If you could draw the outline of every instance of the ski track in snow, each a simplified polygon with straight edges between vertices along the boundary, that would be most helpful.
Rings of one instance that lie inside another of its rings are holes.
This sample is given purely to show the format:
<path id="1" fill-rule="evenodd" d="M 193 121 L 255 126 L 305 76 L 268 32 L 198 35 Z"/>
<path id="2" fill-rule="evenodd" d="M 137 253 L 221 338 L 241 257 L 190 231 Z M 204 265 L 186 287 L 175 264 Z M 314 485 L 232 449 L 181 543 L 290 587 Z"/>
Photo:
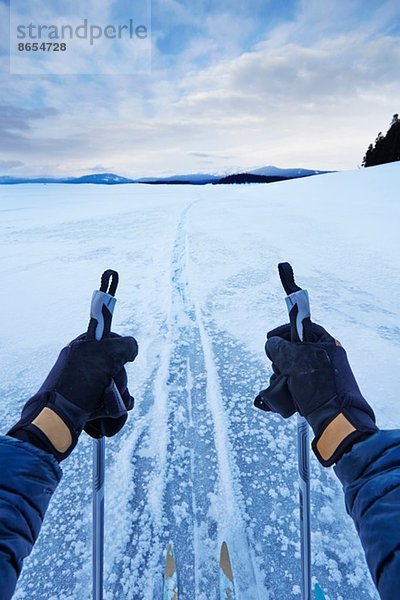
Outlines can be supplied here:
<path id="1" fill-rule="evenodd" d="M 44 259 L 46 248 L 19 265 L 19 269 L 48 269 L 57 261 L 90 265 L 117 255 L 122 238 L 124 251 L 140 225 L 157 240 L 160 219 L 165 219 L 165 242 L 156 259 L 132 247 L 118 270 L 129 271 L 130 262 L 138 261 L 145 273 L 147 266 L 151 277 L 161 277 L 165 303 L 148 302 L 149 340 L 139 345 L 144 362 L 130 366 L 131 389 L 139 398 L 128 424 L 119 437 L 107 441 L 105 600 L 161 600 L 165 551 L 170 540 L 174 543 L 182 600 L 216 600 L 218 596 L 218 560 L 221 541 L 228 541 L 239 600 L 300 598 L 297 467 L 294 419 L 286 422 L 274 415 L 259 412 L 251 406 L 254 397 L 270 375 L 261 353 L 255 355 L 244 341 L 221 323 L 221 313 L 234 316 L 232 310 L 237 295 L 254 293 L 255 307 L 268 304 L 269 322 L 283 313 L 283 296 L 276 280 L 276 263 L 282 258 L 273 244 L 260 249 L 260 263 L 236 269 L 208 287 L 207 295 L 200 294 L 197 240 L 192 224 L 220 206 L 209 190 L 199 193 L 197 199 L 182 197 L 158 218 L 146 206 L 130 218 L 128 209 L 114 221 L 115 249 L 110 240 L 99 246 L 98 238 L 104 225 L 91 220 L 59 225 L 65 239 L 71 239 L 71 252 Z M 63 480 L 49 508 L 40 539 L 26 565 L 15 598 L 19 600 L 88 600 L 91 596 L 91 440 L 84 435 L 65 467 Z M 332 470 L 323 470 L 312 457 L 312 482 L 313 576 L 321 584 L 328 600 L 365 600 L 378 598 L 369 578 L 359 541 L 344 509 L 341 488 Z M 398 342 L 397 316 L 386 303 L 380 304 L 375 295 L 317 267 L 304 283 L 312 292 L 312 303 L 328 320 L 363 330 L 367 339 Z M 28 368 L 11 366 L 10 377 L 3 382 L 0 416 L 9 425 L 18 414 L 17 407 L 34 391 L 32 370 L 42 371 L 53 351 L 42 347 Z M 122 305 L 118 332 L 140 331 L 139 315 L 145 315 L 145 308 L 135 316 L 135 303 Z M 226 262 L 230 249 L 222 238 L 216 243 L 211 230 L 208 252 L 215 252 L 215 264 Z M 42 225 L 10 232 L 10 240 L 19 234 L 28 243 L 43 232 Z M 58 229 L 49 224 L 46 230 L 49 239 L 58 239 Z M 162 274 L 150 270 L 157 261 L 163 261 Z M 85 251 L 75 249 L 76 236 L 85 242 Z M 337 294 L 333 310 L 329 289 Z M 240 326 L 246 328 L 245 306 Z M 73 308 L 74 314 L 82 311 L 82 304 Z M 157 294 L 157 283 L 149 298 Z"/>
<path id="2" fill-rule="evenodd" d="M 135 465 L 133 480 L 142 482 L 130 499 L 132 510 L 132 526 L 122 565 L 117 567 L 117 584 L 109 593 L 109 597 L 144 598 L 161 598 L 162 586 L 160 570 L 168 541 L 174 542 L 180 589 L 183 598 L 216 599 L 218 595 L 218 558 L 220 545 L 223 540 L 232 541 L 232 547 L 240 549 L 241 567 L 237 580 L 238 591 L 254 599 L 259 598 L 261 577 L 256 580 L 251 557 L 252 551 L 247 538 L 245 525 L 241 517 L 242 500 L 240 490 L 235 491 L 229 464 L 228 439 L 224 430 L 220 429 L 223 422 L 223 408 L 210 343 L 203 324 L 198 319 L 199 312 L 191 299 L 187 268 L 187 245 L 186 220 L 193 203 L 185 208 L 179 221 L 172 255 L 170 313 L 163 327 L 163 351 L 160 355 L 152 389 L 154 417 L 149 419 L 149 424 L 157 423 L 156 432 L 149 431 L 137 438 Z M 153 454 L 156 447 L 156 458 L 151 461 L 142 455 Z M 160 422 L 165 428 L 160 432 Z"/>

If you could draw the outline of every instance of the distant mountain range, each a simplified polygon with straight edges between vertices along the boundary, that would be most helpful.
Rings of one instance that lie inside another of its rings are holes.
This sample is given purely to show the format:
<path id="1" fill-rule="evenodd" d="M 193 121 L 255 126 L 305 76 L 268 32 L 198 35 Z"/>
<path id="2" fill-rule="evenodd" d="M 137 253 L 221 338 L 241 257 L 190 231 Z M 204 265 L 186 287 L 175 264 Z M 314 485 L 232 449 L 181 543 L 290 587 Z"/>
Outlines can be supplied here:
<path id="1" fill-rule="evenodd" d="M 92 174 L 79 177 L 55 178 L 48 177 L 36 178 L 23 178 L 7 176 L 0 176 L 0 184 L 6 184 L 37 183 L 46 184 L 50 183 L 75 184 L 103 184 L 110 185 L 130 183 L 136 183 L 136 181 L 113 174 L 107 173 L 101 174 Z"/>
<path id="2" fill-rule="evenodd" d="M 210 174 L 198 173 L 165 177 L 151 177 L 135 179 L 126 178 L 112 173 L 90 174 L 79 177 L 55 178 L 48 177 L 34 178 L 29 178 L 5 176 L 0 176 L 0 184 L 24 184 L 28 183 L 55 184 L 98 184 L 107 185 L 130 184 L 180 184 L 202 185 L 209 184 L 246 183 L 267 183 L 328 173 L 328 171 L 321 171 L 302 169 L 282 169 L 272 166 L 268 166 L 240 173 L 222 174 Z"/>

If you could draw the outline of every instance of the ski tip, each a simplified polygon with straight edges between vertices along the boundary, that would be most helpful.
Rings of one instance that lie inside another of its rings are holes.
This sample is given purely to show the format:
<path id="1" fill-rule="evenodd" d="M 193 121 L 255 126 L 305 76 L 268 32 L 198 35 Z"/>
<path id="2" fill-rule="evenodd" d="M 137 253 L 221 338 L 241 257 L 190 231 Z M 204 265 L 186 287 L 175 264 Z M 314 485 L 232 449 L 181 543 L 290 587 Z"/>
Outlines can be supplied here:
<path id="1" fill-rule="evenodd" d="M 233 575 L 228 548 L 228 547 L 225 541 L 221 544 L 220 557 L 220 567 L 223 572 L 230 582 L 231 581 L 233 584 Z"/>
<path id="2" fill-rule="evenodd" d="M 236 598 L 234 585 L 233 574 L 227 543 L 224 541 L 221 546 L 220 555 L 220 593 L 219 600 L 235 600 Z"/>
<path id="3" fill-rule="evenodd" d="M 233 573 L 232 569 L 231 560 L 229 554 L 228 546 L 226 542 L 222 542 L 221 546 L 221 550 L 219 560 L 219 565 L 222 572 L 232 584 L 233 587 Z"/>
<path id="4" fill-rule="evenodd" d="M 316 584 L 315 587 L 315 600 L 325 600 L 325 596 L 319 584 Z"/>
<path id="5" fill-rule="evenodd" d="M 176 566 L 174 554 L 174 550 L 173 543 L 169 542 L 167 549 L 166 559 L 165 572 L 165 579 L 169 579 L 174 577 L 176 573 Z"/>
<path id="6" fill-rule="evenodd" d="M 169 542 L 167 549 L 164 577 L 163 590 L 163 600 L 178 600 L 178 583 L 177 572 L 174 554 L 174 550 L 173 543 Z"/>

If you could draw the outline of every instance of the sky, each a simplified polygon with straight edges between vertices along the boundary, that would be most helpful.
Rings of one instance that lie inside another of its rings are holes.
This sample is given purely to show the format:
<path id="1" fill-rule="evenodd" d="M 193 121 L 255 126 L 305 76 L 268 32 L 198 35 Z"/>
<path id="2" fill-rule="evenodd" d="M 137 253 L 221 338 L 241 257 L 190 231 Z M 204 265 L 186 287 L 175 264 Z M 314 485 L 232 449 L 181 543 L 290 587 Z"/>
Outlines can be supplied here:
<path id="1" fill-rule="evenodd" d="M 114 56 L 118 74 L 10 74 L 10 4 L 0 0 L 0 175 L 29 176 L 79 176 L 85 173 L 112 172 L 131 177 L 172 175 L 178 173 L 223 173 L 271 165 L 331 170 L 354 169 L 360 165 L 366 149 L 380 131 L 386 131 L 394 113 L 400 112 L 400 4 L 394 0 L 152 0 L 148 42 L 151 46 L 151 67 L 133 73 L 126 48 L 121 46 L 120 56 Z M 136 6 L 127 0 L 88 0 L 77 19 L 85 18 L 91 7 L 113 16 L 114 22 L 126 20 Z M 29 0 L 29 14 L 44 16 L 49 5 L 53 11 L 57 0 Z M 14 11 L 21 0 L 11 0 Z M 99 43 L 97 57 L 104 46 Z"/>

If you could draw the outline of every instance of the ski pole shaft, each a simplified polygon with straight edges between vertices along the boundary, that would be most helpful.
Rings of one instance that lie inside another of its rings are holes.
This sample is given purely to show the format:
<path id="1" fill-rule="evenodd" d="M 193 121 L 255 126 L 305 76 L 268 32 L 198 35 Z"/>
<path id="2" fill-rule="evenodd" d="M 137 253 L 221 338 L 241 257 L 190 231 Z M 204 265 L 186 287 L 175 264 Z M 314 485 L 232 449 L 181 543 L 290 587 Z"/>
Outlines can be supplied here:
<path id="1" fill-rule="evenodd" d="M 298 413 L 297 420 L 297 442 L 299 485 L 301 556 L 302 578 L 302 600 L 311 600 L 311 533 L 310 510 L 310 465 L 309 442 L 309 427 L 307 421 Z M 297 286 L 294 279 L 293 269 L 289 263 L 279 263 L 278 268 L 281 281 L 287 295 L 286 301 L 291 327 L 291 338 L 293 342 L 306 341 L 310 338 L 311 331 L 310 306 L 308 292 Z"/>
<path id="2" fill-rule="evenodd" d="M 93 440 L 93 483 L 92 506 L 92 517 L 93 525 L 92 548 L 93 578 L 93 600 L 102 600 L 103 596 L 104 544 L 104 493 L 105 471 L 105 441 L 104 437 L 97 440 Z"/>
<path id="3" fill-rule="evenodd" d="M 92 544 L 93 596 L 93 600 L 103 600 L 104 548 L 104 494 L 105 472 L 105 441 L 102 437 L 93 441 L 92 517 L 93 521 Z M 118 273 L 108 269 L 102 276 L 100 290 L 96 290 L 93 294 L 91 305 L 91 315 L 87 335 L 89 339 L 100 340 L 110 335 L 112 316 L 116 301 L 114 296 L 118 283 Z M 116 403 L 121 402 L 120 397 L 116 394 Z"/>
<path id="4" fill-rule="evenodd" d="M 310 503 L 310 465 L 309 442 L 309 427 L 307 421 L 298 414 L 297 421 L 297 440 L 299 484 L 300 522 L 302 577 L 302 596 L 303 600 L 311 600 L 311 526 Z"/>

